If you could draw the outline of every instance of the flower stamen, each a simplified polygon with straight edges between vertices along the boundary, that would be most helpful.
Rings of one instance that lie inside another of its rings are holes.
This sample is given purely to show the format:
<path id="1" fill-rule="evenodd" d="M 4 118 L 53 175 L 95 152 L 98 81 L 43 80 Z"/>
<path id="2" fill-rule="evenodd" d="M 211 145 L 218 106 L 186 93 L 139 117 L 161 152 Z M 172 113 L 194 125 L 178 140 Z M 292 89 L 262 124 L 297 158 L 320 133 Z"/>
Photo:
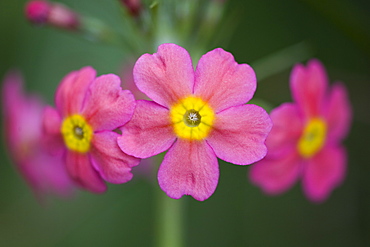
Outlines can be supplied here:
<path id="1" fill-rule="evenodd" d="M 180 138 L 195 140 L 201 140 L 207 137 L 212 128 L 215 117 L 213 109 L 204 101 L 200 98 L 192 96 L 190 96 L 180 100 L 177 104 L 176 104 L 171 107 L 170 115 L 175 133 Z"/>
<path id="2" fill-rule="evenodd" d="M 61 127 L 61 131 L 65 144 L 68 149 L 82 153 L 85 153 L 89 151 L 92 137 L 93 137 L 93 132 L 91 127 L 86 121 L 83 116 L 76 114 L 66 118 L 63 122 Z"/>
<path id="3" fill-rule="evenodd" d="M 305 158 L 309 158 L 311 157 L 321 150 L 325 142 L 326 138 L 327 128 L 326 124 L 324 120 L 320 118 L 314 118 L 309 121 L 304 130 L 303 133 L 300 138 L 298 144 L 298 150 L 301 156 Z"/>

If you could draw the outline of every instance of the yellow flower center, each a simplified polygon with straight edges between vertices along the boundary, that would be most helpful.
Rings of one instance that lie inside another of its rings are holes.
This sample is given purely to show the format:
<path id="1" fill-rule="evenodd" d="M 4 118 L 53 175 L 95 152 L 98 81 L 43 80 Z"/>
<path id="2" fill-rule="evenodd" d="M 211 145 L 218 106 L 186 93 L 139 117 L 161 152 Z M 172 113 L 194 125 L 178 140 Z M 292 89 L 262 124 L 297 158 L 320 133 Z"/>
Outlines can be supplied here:
<path id="1" fill-rule="evenodd" d="M 324 144 L 326 139 L 327 127 L 326 123 L 320 118 L 312 118 L 308 123 L 305 127 L 305 128 L 302 135 L 299 140 L 298 145 L 298 150 L 301 156 L 305 158 L 309 158 L 316 154 L 319 150 L 320 151 Z"/>
<path id="2" fill-rule="evenodd" d="M 207 137 L 212 128 L 215 117 L 215 114 L 212 108 L 204 101 L 200 98 L 192 96 L 182 99 L 170 108 L 170 115 L 172 122 L 174 131 L 179 138 L 194 140 L 201 140 Z"/>
<path id="3" fill-rule="evenodd" d="M 91 127 L 86 121 L 83 116 L 76 114 L 66 118 L 63 122 L 61 128 L 61 132 L 63 136 L 64 141 L 68 149 L 82 153 L 85 153 L 89 151 L 90 147 L 91 140 L 93 136 L 93 132 Z"/>

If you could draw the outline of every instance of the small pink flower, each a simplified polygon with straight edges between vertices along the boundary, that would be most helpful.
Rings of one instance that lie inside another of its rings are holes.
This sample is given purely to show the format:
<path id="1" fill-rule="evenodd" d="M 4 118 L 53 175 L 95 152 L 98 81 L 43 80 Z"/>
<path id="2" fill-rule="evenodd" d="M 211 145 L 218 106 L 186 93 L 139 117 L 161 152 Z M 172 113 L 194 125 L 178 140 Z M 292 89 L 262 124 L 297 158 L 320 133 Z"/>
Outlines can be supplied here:
<path id="1" fill-rule="evenodd" d="M 23 82 L 19 73 L 15 72 L 11 72 L 5 77 L 3 88 L 3 103 L 2 103 L 5 122 L 4 126 L 5 130 L 5 134 L 10 154 L 19 171 L 36 194 L 41 199 L 46 194 L 50 193 L 65 196 L 71 195 L 74 186 L 72 181 L 68 175 L 64 165 L 60 159 L 52 156 L 47 152 L 43 144 L 42 121 L 42 113 L 45 105 L 35 96 L 24 95 L 22 87 Z"/>
<path id="2" fill-rule="evenodd" d="M 205 200 L 212 195 L 218 185 L 219 171 L 217 157 L 229 162 L 240 165 L 250 164 L 263 158 L 267 152 L 264 142 L 271 127 L 271 121 L 267 113 L 261 108 L 255 105 L 245 105 L 252 97 L 256 88 L 256 79 L 254 71 L 246 64 L 237 64 L 231 54 L 221 49 L 216 49 L 202 56 L 195 71 L 190 56 L 186 50 L 174 44 L 164 44 L 158 47 L 158 52 L 152 55 L 146 54 L 140 57 L 134 68 L 134 78 L 138 88 L 154 101 L 138 100 L 135 112 L 131 121 L 121 128 L 123 136 L 118 138 L 118 144 L 124 152 L 139 158 L 146 158 L 168 150 L 158 172 L 158 179 L 160 187 L 172 198 L 178 199 L 184 194 L 193 196 L 196 200 Z"/>
<path id="3" fill-rule="evenodd" d="M 124 183 L 132 179 L 131 168 L 139 163 L 139 159 L 127 155 L 121 151 L 115 139 L 120 135 L 113 131 L 131 119 L 135 106 L 135 100 L 130 91 L 121 89 L 119 77 L 113 74 L 105 75 L 96 78 L 96 71 L 90 67 L 86 67 L 68 74 L 62 81 L 56 93 L 55 99 L 56 109 L 49 107 L 44 111 L 44 128 L 49 137 L 49 146 L 54 153 L 63 153 L 68 171 L 72 178 L 83 187 L 93 192 L 100 193 L 106 191 L 106 186 L 103 180 L 112 183 Z"/>
<path id="4" fill-rule="evenodd" d="M 301 65 L 296 65 L 291 73 L 290 86 L 295 103 L 285 103 L 272 111 L 271 115 L 274 125 L 266 141 L 268 149 L 268 154 L 263 160 L 251 167 L 250 180 L 268 194 L 279 194 L 289 189 L 301 176 L 303 180 L 303 188 L 307 197 L 314 202 L 322 202 L 329 196 L 330 192 L 342 182 L 345 176 L 347 159 L 345 150 L 340 143 L 347 134 L 350 126 L 351 118 L 351 110 L 346 90 L 343 84 L 336 82 L 329 91 L 328 79 L 323 65 L 317 60 L 310 60 L 306 68 Z"/>

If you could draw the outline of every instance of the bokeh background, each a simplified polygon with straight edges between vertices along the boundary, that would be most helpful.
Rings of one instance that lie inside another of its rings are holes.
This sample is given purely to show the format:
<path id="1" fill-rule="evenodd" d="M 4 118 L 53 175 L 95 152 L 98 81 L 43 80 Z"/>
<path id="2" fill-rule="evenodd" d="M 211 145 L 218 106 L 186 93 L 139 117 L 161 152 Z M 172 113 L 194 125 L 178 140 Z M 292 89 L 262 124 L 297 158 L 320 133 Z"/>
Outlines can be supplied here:
<path id="1" fill-rule="evenodd" d="M 227 12 L 235 16 L 236 25 L 226 42 L 217 45 L 233 53 L 237 62 L 255 65 L 259 80 L 256 97 L 265 101 L 272 107 L 291 100 L 288 84 L 290 68 L 280 69 L 265 76 L 264 72 L 279 67 L 279 63 L 271 63 L 268 67 L 264 62 L 269 57 L 297 44 L 304 44 L 304 53 L 321 60 L 326 67 L 331 81 L 342 80 L 348 88 L 354 112 L 352 129 L 345 143 L 349 152 L 348 172 L 344 183 L 334 191 L 329 199 L 321 204 L 313 204 L 304 197 L 300 183 L 296 184 L 293 189 L 278 197 L 269 197 L 250 184 L 247 178 L 248 167 L 242 167 L 220 162 L 220 181 L 216 191 L 207 201 L 199 202 L 189 197 L 183 197 L 185 246 L 370 246 L 370 96 L 370 6 L 368 0 L 285 0 L 281 1 L 261 0 L 228 0 L 226 4 Z M 158 227 L 156 194 L 160 193 L 154 173 L 151 178 L 136 176 L 131 182 L 121 185 L 109 185 L 109 190 L 103 195 L 94 195 L 87 192 L 77 192 L 73 198 L 63 199 L 52 197 L 44 204 L 40 204 L 12 164 L 8 154 L 2 130 L 0 152 L 0 246 L 154 246 Z M 49 28 L 34 28 L 23 17 L 24 0 L 0 0 L 0 78 L 11 68 L 19 68 L 25 77 L 27 90 L 40 95 L 51 105 L 56 86 L 64 75 L 87 65 L 93 66 L 99 74 L 118 73 L 127 55 L 117 48 L 95 44 L 65 32 Z M 116 0 L 60 0 L 83 14 L 100 18 L 111 25 L 121 26 L 120 12 Z M 304 62 L 299 54 L 286 58 Z"/>

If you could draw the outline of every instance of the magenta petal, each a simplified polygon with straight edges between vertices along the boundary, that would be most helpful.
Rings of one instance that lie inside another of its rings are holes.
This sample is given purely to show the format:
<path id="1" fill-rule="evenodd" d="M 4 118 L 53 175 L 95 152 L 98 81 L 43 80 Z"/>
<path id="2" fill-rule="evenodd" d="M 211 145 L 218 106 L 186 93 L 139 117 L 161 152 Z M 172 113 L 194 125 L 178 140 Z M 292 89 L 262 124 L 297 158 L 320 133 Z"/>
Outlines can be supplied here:
<path id="1" fill-rule="evenodd" d="M 121 128 L 123 135 L 118 137 L 118 144 L 123 151 L 128 154 L 140 158 L 147 158 L 162 152 L 168 149 L 172 145 L 176 138 L 174 133 L 169 115 L 169 111 L 165 108 L 153 102 L 144 100 L 138 100 L 134 114 L 131 120 Z"/>
<path id="2" fill-rule="evenodd" d="M 328 146 L 310 160 L 308 162 L 307 166 L 304 171 L 303 184 L 303 188 L 307 197 L 311 200 L 315 202 L 321 202 L 327 199 L 333 189 L 340 184 L 343 180 L 345 176 L 347 159 L 345 149 L 341 147 Z"/>
<path id="3" fill-rule="evenodd" d="M 65 146 L 64 141 L 61 134 L 61 124 L 62 120 L 61 117 L 57 111 L 53 108 L 49 106 L 46 106 L 43 115 L 43 129 L 45 134 L 44 139 L 44 143 L 45 147 L 48 151 L 50 153 L 54 155 L 58 155 L 62 154 L 66 147 Z"/>
<path id="4" fill-rule="evenodd" d="M 268 156 L 264 159 L 258 162 L 250 167 L 249 176 L 250 179 L 253 184 L 260 187 L 265 193 L 273 195 L 279 194 L 284 192 L 293 186 L 293 184 L 297 181 L 302 169 L 302 164 L 297 153 L 293 150 L 290 151 L 293 151 L 284 156 L 282 156 L 276 159 Z"/>
<path id="5" fill-rule="evenodd" d="M 272 125 L 270 118 L 265 110 L 258 106 L 254 105 L 244 105 L 240 106 L 232 107 L 217 114 L 214 126 L 207 140 L 209 144 L 213 149 L 217 157 L 231 163 L 242 165 L 250 164 L 261 159 L 266 155 L 267 150 L 264 143 Z"/>
<path id="6" fill-rule="evenodd" d="M 145 54 L 140 57 L 136 63 L 134 69 L 134 79 L 138 88 L 154 101 L 164 106 L 169 107 L 180 99 L 191 94 L 192 92 L 194 81 L 194 72 L 191 59 L 187 51 L 183 48 L 174 44 L 163 44 L 158 47 L 158 51 L 152 55 L 148 54 Z"/>
<path id="7" fill-rule="evenodd" d="M 61 157 L 52 156 L 44 152 L 46 150 L 41 150 L 33 155 L 34 156 L 23 164 L 24 174 L 27 180 L 33 187 L 38 197 L 42 198 L 45 194 L 52 193 L 62 196 L 69 196 L 73 194 L 74 184 L 66 170 L 66 166 Z"/>
<path id="8" fill-rule="evenodd" d="M 290 85 L 293 97 L 304 113 L 306 117 L 314 117 L 318 116 L 322 113 L 321 108 L 323 101 L 328 85 L 328 80 L 326 72 L 324 66 L 317 60 L 314 59 L 309 61 L 307 67 L 301 65 L 297 65 L 293 68 L 290 79 Z"/>
<path id="9" fill-rule="evenodd" d="M 289 152 L 292 146 L 296 146 L 299 139 L 302 133 L 303 127 L 303 123 L 302 118 L 299 113 L 297 105 L 292 103 L 285 103 L 271 111 L 270 116 L 273 123 L 273 126 L 270 133 L 267 138 L 266 142 L 269 152 L 269 156 L 276 156 L 283 155 L 287 152 Z"/>
<path id="10" fill-rule="evenodd" d="M 60 111 L 63 117 L 69 115 L 77 113 L 81 111 L 85 97 L 86 91 L 90 84 L 94 79 L 96 75 L 96 71 L 90 67 L 85 67 L 77 71 L 71 72 L 63 79 L 58 88 L 56 92 L 55 102 L 58 110 Z"/>
<path id="11" fill-rule="evenodd" d="M 10 151 L 15 159 L 18 160 L 24 158 L 28 153 L 33 151 L 28 150 L 27 146 L 37 146 L 40 141 L 42 134 L 42 116 L 44 108 L 43 104 L 40 99 L 33 95 L 29 95 L 23 92 L 23 80 L 19 71 L 9 71 L 4 79 L 2 87 L 2 103 L 1 107 L 3 112 L 4 126 L 5 132 L 4 132 Z"/>
<path id="12" fill-rule="evenodd" d="M 130 120 L 135 108 L 135 100 L 131 92 L 127 90 L 122 90 L 120 86 L 121 82 L 119 77 L 110 73 L 109 75 L 103 75 L 95 79 L 91 84 L 87 92 L 83 110 L 82 113 L 94 130 L 94 131 L 109 130 L 115 129 L 123 125 Z"/>
<path id="13" fill-rule="evenodd" d="M 89 155 L 87 154 L 82 154 L 71 151 L 67 151 L 66 160 L 67 170 L 70 175 L 78 184 L 94 193 L 102 193 L 106 191 L 107 187 L 98 173 L 92 166 Z"/>
<path id="14" fill-rule="evenodd" d="M 57 110 L 49 106 L 46 106 L 44 111 L 43 120 L 43 127 L 46 134 L 57 135 L 55 134 L 60 134 L 61 130 L 61 124 L 62 120 L 61 117 L 57 111 Z"/>
<path id="15" fill-rule="evenodd" d="M 349 130 L 352 117 L 352 112 L 346 89 L 343 84 L 339 83 L 333 84 L 332 90 L 329 96 L 327 112 L 326 115 L 329 133 L 329 139 L 334 138 L 335 142 L 336 141 L 343 139 L 347 134 Z"/>
<path id="16" fill-rule="evenodd" d="M 93 148 L 90 154 L 91 154 L 94 165 L 100 173 L 103 179 L 111 183 L 116 183 L 116 184 L 128 182 L 133 176 L 131 172 L 131 167 L 138 165 L 140 161 L 140 159 L 135 158 L 126 154 L 122 152 L 117 143 L 117 138 L 119 135 L 118 133 L 105 131 L 104 132 L 96 133 L 93 139 Z"/>
<path id="17" fill-rule="evenodd" d="M 26 97 L 23 91 L 23 77 L 19 71 L 15 70 L 16 71 L 9 71 L 5 76 L 3 80 L 2 91 L 2 108 L 3 112 L 6 116 L 5 121 L 8 116 L 15 115 L 19 108 L 23 109 L 27 105 L 26 101 L 27 101 Z"/>
<path id="18" fill-rule="evenodd" d="M 197 66 L 195 74 L 196 81 L 194 88 L 194 94 L 201 97 L 203 100 L 207 101 L 216 112 L 223 110 L 229 107 L 243 104 L 249 101 L 253 96 L 256 89 L 256 76 L 253 70 L 249 65 L 236 63 L 231 53 L 227 52 L 220 48 L 218 48 L 209 52 L 201 57 Z"/>
<path id="19" fill-rule="evenodd" d="M 202 201 L 208 199 L 214 192 L 218 184 L 219 172 L 218 162 L 214 153 L 206 142 L 191 141 L 178 139 L 167 153 L 158 171 L 158 179 L 161 189 L 166 192 L 169 197 L 176 199 L 178 199 L 184 195 L 191 195 L 197 200 Z"/>

